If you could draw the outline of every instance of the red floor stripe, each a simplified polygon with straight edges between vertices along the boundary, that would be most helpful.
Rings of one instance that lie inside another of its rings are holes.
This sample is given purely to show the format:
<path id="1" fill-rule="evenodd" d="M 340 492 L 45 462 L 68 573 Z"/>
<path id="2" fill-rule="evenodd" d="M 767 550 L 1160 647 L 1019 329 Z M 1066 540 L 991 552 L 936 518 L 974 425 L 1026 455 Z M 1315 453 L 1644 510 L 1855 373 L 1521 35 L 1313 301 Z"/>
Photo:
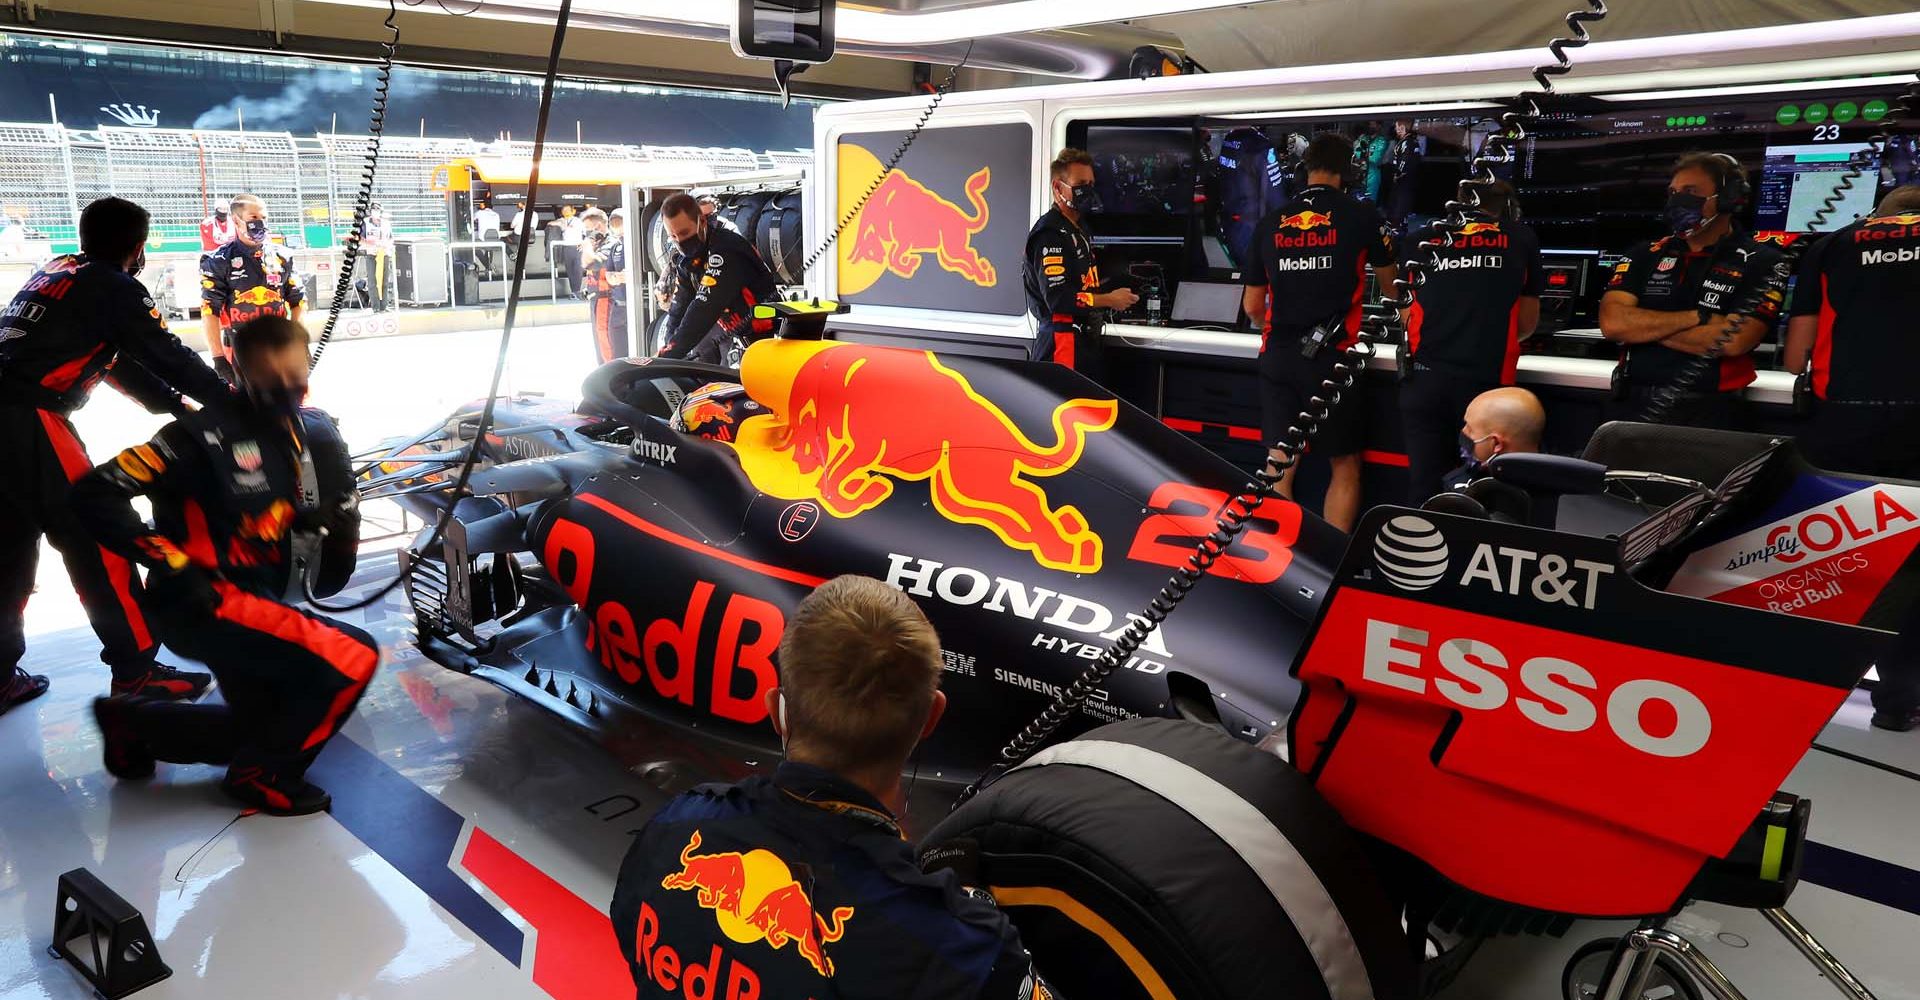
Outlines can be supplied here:
<path id="1" fill-rule="evenodd" d="M 576 499 L 600 510 L 644 533 L 677 546 L 777 579 L 810 587 L 817 587 L 825 583 L 827 579 L 754 561 L 670 532 L 632 513 L 601 497 L 589 494 L 576 494 Z"/>
<path id="2" fill-rule="evenodd" d="M 1162 422 L 1173 429 L 1187 433 L 1200 434 L 1211 428 L 1223 429 L 1230 438 L 1238 440 L 1261 441 L 1262 436 L 1258 428 L 1227 424 L 1211 423 L 1176 417 L 1165 417 Z"/>
<path id="3" fill-rule="evenodd" d="M 1406 468 L 1410 466 L 1410 460 L 1407 454 L 1373 450 L 1365 450 L 1362 454 L 1364 462 Z"/>
<path id="4" fill-rule="evenodd" d="M 556 1000 L 596 1000 L 634 995 L 634 984 L 610 921 L 602 908 L 588 903 L 476 826 L 461 861 L 464 868 L 532 926 L 536 936 L 532 975 L 534 983 Z"/>

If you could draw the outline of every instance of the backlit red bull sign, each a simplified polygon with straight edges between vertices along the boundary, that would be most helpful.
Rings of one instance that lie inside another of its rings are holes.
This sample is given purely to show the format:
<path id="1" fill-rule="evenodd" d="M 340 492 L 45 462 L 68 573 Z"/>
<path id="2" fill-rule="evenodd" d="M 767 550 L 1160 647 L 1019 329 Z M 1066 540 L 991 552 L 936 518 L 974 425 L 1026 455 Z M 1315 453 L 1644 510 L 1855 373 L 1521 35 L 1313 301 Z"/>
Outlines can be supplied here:
<path id="1" fill-rule="evenodd" d="M 1027 231 L 1031 224 L 1031 125 L 992 124 L 928 129 L 915 141 L 912 154 L 891 172 L 882 169 L 904 133 L 859 133 L 840 136 L 837 147 L 837 219 L 847 220 L 837 245 L 837 297 L 852 303 L 1014 315 L 1026 310 L 1020 275 Z"/>

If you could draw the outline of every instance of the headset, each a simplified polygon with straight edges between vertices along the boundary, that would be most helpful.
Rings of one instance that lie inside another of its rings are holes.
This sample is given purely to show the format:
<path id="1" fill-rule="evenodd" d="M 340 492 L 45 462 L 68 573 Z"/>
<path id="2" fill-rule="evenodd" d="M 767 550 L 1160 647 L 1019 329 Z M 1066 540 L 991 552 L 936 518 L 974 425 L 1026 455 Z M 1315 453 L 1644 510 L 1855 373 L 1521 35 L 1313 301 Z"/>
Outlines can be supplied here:
<path id="1" fill-rule="evenodd" d="M 1732 155 L 1720 152 L 1709 154 L 1708 162 L 1718 164 L 1718 169 L 1714 171 L 1717 189 L 1718 207 L 1722 214 L 1734 214 L 1744 209 L 1750 200 L 1751 190 L 1745 167 Z"/>

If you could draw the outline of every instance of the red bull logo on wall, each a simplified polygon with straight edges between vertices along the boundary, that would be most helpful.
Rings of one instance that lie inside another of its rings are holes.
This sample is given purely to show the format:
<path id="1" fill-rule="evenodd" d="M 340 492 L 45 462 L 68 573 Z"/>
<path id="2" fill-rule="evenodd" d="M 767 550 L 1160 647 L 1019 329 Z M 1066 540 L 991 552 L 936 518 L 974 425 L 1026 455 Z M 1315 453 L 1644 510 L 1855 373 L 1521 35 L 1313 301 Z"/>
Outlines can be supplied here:
<path id="1" fill-rule="evenodd" d="M 894 493 L 896 481 L 926 481 L 935 510 L 946 520 L 985 527 L 1009 547 L 1029 552 L 1040 565 L 1066 572 L 1097 572 L 1103 563 L 1103 541 L 1076 507 L 1052 502 L 1041 482 L 1071 470 L 1081 459 L 1090 436 L 1110 429 L 1118 419 L 1117 401 L 1073 398 L 1051 412 L 1051 441 L 1032 441 L 995 402 L 978 393 L 963 374 L 945 365 L 930 352 L 831 342 L 765 341 L 751 348 L 742 366 L 742 379 L 751 396 L 770 403 L 776 414 L 744 420 L 735 444 L 744 471 L 760 491 L 782 499 L 815 501 L 831 516 L 848 519 L 880 506 Z"/>
<path id="2" fill-rule="evenodd" d="M 846 220 L 837 245 L 836 295 L 852 303 L 1014 315 L 1025 312 L 1024 295 L 1017 278 L 1031 216 L 1031 125 L 991 124 L 928 129 L 915 140 L 911 154 L 891 171 L 882 170 L 886 156 L 900 143 L 901 133 L 858 133 L 837 139 L 835 221 Z"/>
<path id="3" fill-rule="evenodd" d="M 700 832 L 695 830 L 680 855 L 682 869 L 664 877 L 661 888 L 694 892 L 698 906 L 712 911 L 721 933 L 740 944 L 764 943 L 778 952 L 790 944 L 820 977 L 833 978 L 836 969 L 824 946 L 840 941 L 855 913 L 855 907 L 834 907 L 829 916 L 820 915 L 806 889 L 795 878 L 783 860 L 763 848 L 742 852 L 693 853 L 703 844 Z"/>

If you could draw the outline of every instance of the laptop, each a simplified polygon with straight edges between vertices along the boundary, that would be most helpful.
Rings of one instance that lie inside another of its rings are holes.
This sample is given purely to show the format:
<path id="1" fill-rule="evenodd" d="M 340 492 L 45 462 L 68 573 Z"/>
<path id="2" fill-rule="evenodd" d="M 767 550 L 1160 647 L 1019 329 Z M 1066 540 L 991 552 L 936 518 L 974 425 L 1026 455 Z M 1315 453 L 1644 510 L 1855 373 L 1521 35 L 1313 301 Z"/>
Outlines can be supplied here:
<path id="1" fill-rule="evenodd" d="M 1243 287 L 1237 283 L 1186 280 L 1180 283 L 1176 290 L 1171 316 L 1173 324 L 1196 325 L 1211 325 L 1238 329 L 1240 322 Z"/>

